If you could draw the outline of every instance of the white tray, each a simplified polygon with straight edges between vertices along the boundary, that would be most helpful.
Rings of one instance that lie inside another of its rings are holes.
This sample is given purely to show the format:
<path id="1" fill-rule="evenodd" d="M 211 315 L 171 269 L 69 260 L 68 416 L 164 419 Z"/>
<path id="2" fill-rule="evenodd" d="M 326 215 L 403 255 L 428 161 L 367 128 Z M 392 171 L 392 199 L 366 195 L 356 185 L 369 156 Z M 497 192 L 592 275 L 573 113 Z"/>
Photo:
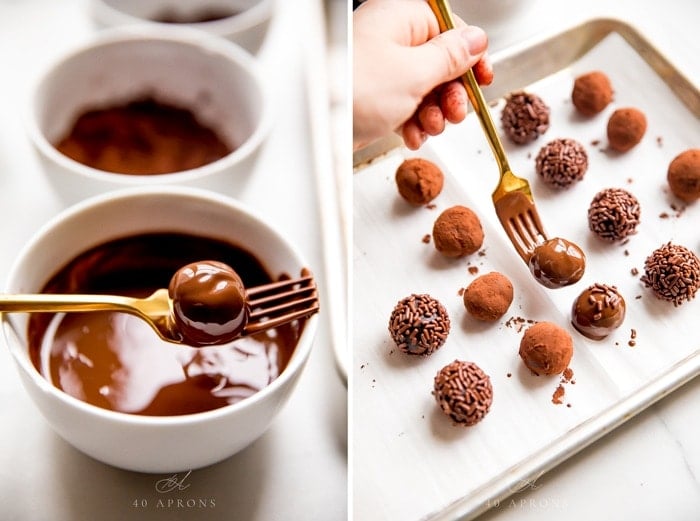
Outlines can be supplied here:
<path id="1" fill-rule="evenodd" d="M 357 520 L 467 519 L 481 513 L 688 380 L 700 373 L 700 344 L 693 325 L 700 308 L 700 298 L 677 308 L 656 299 L 631 272 L 634 267 L 642 274 L 645 257 L 669 239 L 700 253 L 700 204 L 689 206 L 679 215 L 670 205 L 679 203 L 666 193 L 666 172 L 669 162 L 681 151 L 699 145 L 700 93 L 631 27 L 612 20 L 598 20 L 494 56 L 497 83 L 485 93 L 496 102 L 493 117 L 498 122 L 503 95 L 520 87 L 538 93 L 552 109 L 549 131 L 533 144 L 521 148 L 505 141 L 512 170 L 530 180 L 540 214 L 550 235 L 566 237 L 583 247 L 588 258 L 586 275 L 576 286 L 553 291 L 538 286 L 512 248 L 498 222 L 490 198 L 497 181 L 497 168 L 474 114 L 413 153 L 389 141 L 357 155 L 354 182 L 354 342 L 353 366 L 354 512 Z M 468 429 L 454 426 L 438 409 L 430 393 L 435 372 L 454 359 L 475 360 L 491 377 L 495 395 L 491 412 L 479 425 Z M 409 293 L 430 293 L 445 305 L 453 321 L 448 343 L 429 358 L 410 358 L 394 348 L 386 328 L 393 305 Z M 552 395 L 561 379 L 537 377 L 525 369 L 517 354 L 521 331 L 507 320 L 512 317 L 553 321 L 569 329 L 576 345 L 572 362 L 575 384 L 566 384 L 563 405 L 552 404 Z M 570 306 L 579 292 L 594 281 L 617 285 L 627 302 L 627 319 L 621 328 L 601 343 L 585 339 L 570 326 Z M 624 187 L 639 198 L 643 217 L 637 233 L 624 245 L 603 244 L 588 231 L 586 213 L 593 194 L 606 187 Z M 482 254 L 459 260 L 443 259 L 430 244 L 422 242 L 440 211 L 455 204 L 467 205 L 480 215 L 486 236 Z M 554 191 L 543 185 L 534 172 L 534 159 L 541 146 L 558 136 L 580 140 L 589 153 L 589 169 L 583 181 L 566 191 Z M 507 315 L 496 324 L 480 324 L 466 316 L 458 291 L 474 278 L 466 268 L 476 266 L 481 274 L 492 271 L 504 272 L 514 283 L 515 299 Z M 434 209 L 408 207 L 398 196 L 393 178 L 397 165 L 411 155 L 424 157 L 440 164 L 446 175 L 445 187 Z M 615 89 L 615 100 L 602 114 L 590 119 L 578 117 L 569 99 L 574 77 L 596 68 L 607 72 Z M 606 152 L 605 123 L 614 109 L 626 106 L 638 107 L 646 113 L 649 126 L 642 143 L 625 155 Z M 636 331 L 635 347 L 628 346 L 632 329 Z"/>

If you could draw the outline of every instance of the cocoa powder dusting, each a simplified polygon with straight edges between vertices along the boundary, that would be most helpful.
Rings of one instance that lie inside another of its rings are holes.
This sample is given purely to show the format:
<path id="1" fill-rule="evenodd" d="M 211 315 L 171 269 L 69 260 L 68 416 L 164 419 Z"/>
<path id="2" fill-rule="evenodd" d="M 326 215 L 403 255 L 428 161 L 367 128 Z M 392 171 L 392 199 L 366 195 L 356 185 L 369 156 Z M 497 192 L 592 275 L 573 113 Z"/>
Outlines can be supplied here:
<path id="1" fill-rule="evenodd" d="M 91 167 L 108 172 L 135 175 L 151 175 L 171 173 L 196 168 L 220 159 L 233 151 L 213 130 L 201 124 L 190 110 L 161 102 L 149 97 L 124 104 L 89 110 L 80 115 L 68 133 L 57 142 L 56 147 L 60 152 L 77 161 Z"/>

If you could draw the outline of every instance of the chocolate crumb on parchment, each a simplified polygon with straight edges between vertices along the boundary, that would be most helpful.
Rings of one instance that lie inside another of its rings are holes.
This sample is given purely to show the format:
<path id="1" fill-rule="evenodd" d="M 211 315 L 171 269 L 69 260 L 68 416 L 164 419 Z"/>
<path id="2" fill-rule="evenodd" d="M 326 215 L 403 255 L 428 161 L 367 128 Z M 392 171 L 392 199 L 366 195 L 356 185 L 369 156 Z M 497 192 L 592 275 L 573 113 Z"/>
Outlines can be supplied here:
<path id="1" fill-rule="evenodd" d="M 567 367 L 562 374 L 559 384 L 555 390 L 552 396 L 552 404 L 558 405 L 563 403 L 563 399 L 565 395 L 565 389 L 564 385 L 569 383 L 574 384 L 576 383 L 573 379 L 574 373 L 572 369 Z M 571 404 L 567 404 L 567 408 L 571 406 Z"/>
<path id="2" fill-rule="evenodd" d="M 515 329 L 516 333 L 521 333 L 524 328 L 529 325 L 535 324 L 537 321 L 518 316 L 512 316 L 506 321 L 505 326 L 511 328 Z"/>

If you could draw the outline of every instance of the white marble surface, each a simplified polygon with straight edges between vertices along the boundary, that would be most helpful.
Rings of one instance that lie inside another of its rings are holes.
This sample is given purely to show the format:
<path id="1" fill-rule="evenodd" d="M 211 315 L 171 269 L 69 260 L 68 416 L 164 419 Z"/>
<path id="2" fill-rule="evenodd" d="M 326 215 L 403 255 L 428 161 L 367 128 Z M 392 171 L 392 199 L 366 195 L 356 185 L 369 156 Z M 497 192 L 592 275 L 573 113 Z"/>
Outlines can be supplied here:
<path id="1" fill-rule="evenodd" d="M 688 384 L 533 483 L 479 518 L 488 521 L 562 520 L 581 521 L 593 519 L 651 521 L 666 519 L 693 521 L 700 518 L 700 379 L 696 378 Z M 549 32 L 593 17 L 610 16 L 622 19 L 636 27 L 696 85 L 700 85 L 700 39 L 697 33 L 697 22 L 700 18 L 700 4 L 695 0 L 673 0 L 669 2 L 622 0 L 615 2 L 592 0 L 585 2 L 563 2 L 555 0 L 536 0 L 518 10 L 514 16 L 484 27 L 491 35 L 491 46 L 495 51 L 543 31 Z M 700 122 L 698 122 L 697 145 L 700 146 Z M 453 8 L 458 9 L 460 0 L 453 0 Z"/>
<path id="2" fill-rule="evenodd" d="M 296 519 L 325 521 L 347 519 L 347 419 L 346 390 L 335 372 L 327 325 L 324 321 L 307 366 L 296 391 L 267 433 L 250 447 L 222 463 L 193 472 L 186 479 L 187 489 L 160 496 L 155 489 L 155 482 L 167 476 L 138 474 L 114 469 L 82 455 L 53 433 L 24 392 L 3 340 L 0 349 L 0 518 L 24 521 L 126 520 L 131 519 L 255 520 Z M 86 13 L 86 0 L 0 0 L 0 217 L 0 277 L 4 278 L 16 253 L 36 229 L 62 208 L 49 190 L 25 135 L 23 120 L 30 82 L 40 65 L 75 42 L 79 42 L 94 30 Z M 239 196 L 295 242 L 313 266 L 322 266 L 322 248 L 317 219 L 303 69 L 303 38 L 313 34 L 313 30 L 298 31 L 315 0 L 301 0 L 293 2 L 280 1 L 267 41 L 258 57 L 275 88 L 276 124 L 254 174 Z M 186 499 L 204 499 L 208 507 L 189 508 Z"/>

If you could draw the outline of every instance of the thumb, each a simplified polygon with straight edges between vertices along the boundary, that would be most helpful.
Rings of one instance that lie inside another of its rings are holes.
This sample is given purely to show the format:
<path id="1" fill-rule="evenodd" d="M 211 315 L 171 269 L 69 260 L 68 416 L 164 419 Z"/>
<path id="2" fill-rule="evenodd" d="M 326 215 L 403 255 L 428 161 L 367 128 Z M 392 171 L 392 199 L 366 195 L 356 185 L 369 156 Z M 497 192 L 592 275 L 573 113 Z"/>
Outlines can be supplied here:
<path id="1" fill-rule="evenodd" d="M 421 55 L 416 57 L 416 62 L 422 70 L 420 75 L 423 92 L 428 92 L 438 85 L 459 77 L 479 61 L 487 48 L 488 42 L 486 34 L 481 28 L 474 26 L 463 26 L 440 34 L 423 44 L 414 48 Z"/>

